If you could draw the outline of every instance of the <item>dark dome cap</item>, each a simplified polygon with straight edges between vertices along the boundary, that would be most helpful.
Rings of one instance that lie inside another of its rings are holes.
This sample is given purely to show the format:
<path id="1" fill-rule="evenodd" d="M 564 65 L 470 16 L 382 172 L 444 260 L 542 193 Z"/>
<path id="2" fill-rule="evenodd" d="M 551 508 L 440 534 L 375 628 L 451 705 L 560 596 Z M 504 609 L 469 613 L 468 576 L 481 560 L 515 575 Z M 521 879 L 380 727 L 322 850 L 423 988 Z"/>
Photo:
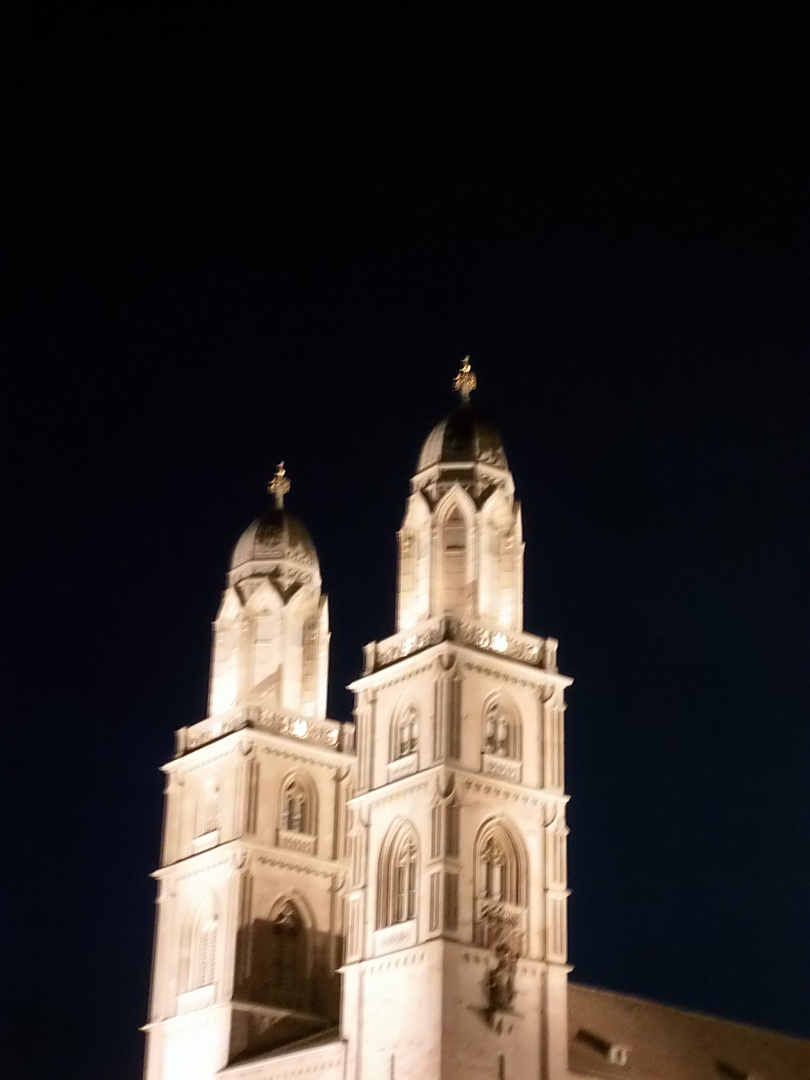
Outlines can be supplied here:
<path id="1" fill-rule="evenodd" d="M 501 437 L 488 421 L 476 415 L 468 404 L 464 404 L 434 428 L 425 440 L 419 458 L 417 472 L 440 463 L 472 462 L 487 464 L 504 470 L 508 468 Z"/>
<path id="2" fill-rule="evenodd" d="M 271 506 L 247 528 L 235 546 L 230 565 L 232 571 L 251 562 L 261 562 L 291 560 L 318 571 L 318 560 L 314 545 L 307 529 L 297 517 L 285 509 Z"/>

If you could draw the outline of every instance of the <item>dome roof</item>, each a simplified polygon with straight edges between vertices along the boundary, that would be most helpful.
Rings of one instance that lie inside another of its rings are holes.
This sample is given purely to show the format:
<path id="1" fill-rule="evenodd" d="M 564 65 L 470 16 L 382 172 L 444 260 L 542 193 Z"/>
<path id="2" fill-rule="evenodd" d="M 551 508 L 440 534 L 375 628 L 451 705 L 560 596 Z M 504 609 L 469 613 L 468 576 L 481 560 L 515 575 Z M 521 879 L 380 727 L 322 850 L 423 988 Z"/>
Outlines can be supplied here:
<path id="1" fill-rule="evenodd" d="M 310 534 L 299 519 L 283 508 L 271 507 L 247 528 L 235 546 L 231 560 L 230 568 L 233 572 L 248 563 L 288 560 L 301 564 L 302 568 L 318 570 L 318 559 Z"/>
<path id="2" fill-rule="evenodd" d="M 420 453 L 417 471 L 421 471 L 437 463 L 468 462 L 480 462 L 504 469 L 508 468 L 505 454 L 500 436 L 488 422 L 474 413 L 468 404 L 464 404 L 434 428 L 428 436 Z"/>

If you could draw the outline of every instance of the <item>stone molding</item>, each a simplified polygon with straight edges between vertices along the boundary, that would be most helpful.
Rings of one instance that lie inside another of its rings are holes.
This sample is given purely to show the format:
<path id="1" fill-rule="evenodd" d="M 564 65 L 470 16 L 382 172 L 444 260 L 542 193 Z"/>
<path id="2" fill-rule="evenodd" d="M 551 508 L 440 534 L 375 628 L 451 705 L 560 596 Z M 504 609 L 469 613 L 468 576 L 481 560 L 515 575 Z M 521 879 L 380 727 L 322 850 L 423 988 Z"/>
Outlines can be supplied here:
<path id="1" fill-rule="evenodd" d="M 312 718 L 279 710 L 272 710 L 249 706 L 225 716 L 210 717 L 190 727 L 182 727 L 176 731 L 175 760 L 237 731 L 252 729 L 288 737 L 297 741 L 316 745 L 327 750 L 354 754 L 355 730 L 354 723 Z"/>
<path id="2" fill-rule="evenodd" d="M 501 656 L 550 673 L 557 673 L 556 651 L 558 642 L 553 638 L 543 638 L 513 630 L 494 629 L 453 616 L 443 615 L 430 620 L 419 628 L 409 628 L 379 642 L 371 642 L 365 648 L 365 665 L 364 676 L 370 675 L 394 663 L 444 641 L 452 641 Z"/>

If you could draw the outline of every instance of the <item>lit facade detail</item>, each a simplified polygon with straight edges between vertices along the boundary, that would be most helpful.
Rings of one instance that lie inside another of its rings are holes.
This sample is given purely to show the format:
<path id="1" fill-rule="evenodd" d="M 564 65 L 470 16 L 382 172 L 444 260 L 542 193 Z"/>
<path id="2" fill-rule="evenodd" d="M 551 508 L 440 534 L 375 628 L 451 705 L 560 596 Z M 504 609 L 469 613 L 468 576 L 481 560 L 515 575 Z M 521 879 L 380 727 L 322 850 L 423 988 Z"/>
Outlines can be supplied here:
<path id="1" fill-rule="evenodd" d="M 237 542 L 214 632 L 208 718 L 178 731 L 175 757 L 166 767 L 166 805 L 148 1041 L 146 1080 L 276 1080 L 312 1074 L 326 1080 L 512 1080 L 564 1080 L 567 1076 L 566 836 L 563 761 L 564 692 L 570 681 L 557 670 L 557 641 L 523 632 L 523 536 L 513 481 L 498 434 L 472 412 L 469 399 L 476 380 L 467 358 L 456 381 L 462 404 L 424 442 L 399 535 L 396 633 L 366 646 L 363 674 L 355 683 L 355 723 L 339 723 L 325 716 L 329 628 L 317 557 L 305 528 L 284 506 L 290 481 L 281 465 L 270 487 L 274 505 Z"/>

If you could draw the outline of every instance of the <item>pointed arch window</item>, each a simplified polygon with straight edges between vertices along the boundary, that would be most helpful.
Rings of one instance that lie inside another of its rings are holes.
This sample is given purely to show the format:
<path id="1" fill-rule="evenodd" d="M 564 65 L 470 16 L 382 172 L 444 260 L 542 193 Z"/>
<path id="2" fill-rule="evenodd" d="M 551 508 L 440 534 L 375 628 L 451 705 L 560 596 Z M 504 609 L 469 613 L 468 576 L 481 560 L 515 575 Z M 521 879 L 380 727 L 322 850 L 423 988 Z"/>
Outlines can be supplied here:
<path id="1" fill-rule="evenodd" d="M 412 826 L 404 826 L 386 842 L 380 860 L 378 879 L 378 929 L 414 919 L 417 912 L 418 864 L 418 847 Z"/>
<path id="2" fill-rule="evenodd" d="M 273 977 L 285 991 L 295 991 L 305 982 L 307 973 L 307 941 L 306 928 L 300 912 L 292 901 L 286 901 L 273 917 L 270 946 L 270 955 Z"/>
<path id="3" fill-rule="evenodd" d="M 495 698 L 488 702 L 484 711 L 484 752 L 491 755 L 520 761 L 521 751 L 520 726 L 515 710 L 500 698 Z"/>
<path id="4" fill-rule="evenodd" d="M 191 928 L 189 947 L 189 958 L 186 990 L 193 990 L 214 984 L 216 967 L 217 947 L 218 917 L 213 900 L 209 898 L 198 909 Z"/>
<path id="5" fill-rule="evenodd" d="M 316 826 L 316 801 L 314 788 L 308 777 L 297 775 L 287 779 L 282 787 L 280 820 L 282 831 L 314 835 Z"/>
<path id="6" fill-rule="evenodd" d="M 205 836 L 214 832 L 219 828 L 220 820 L 220 791 L 219 786 L 215 781 L 210 781 L 205 784 L 200 795 L 196 833 L 198 837 Z"/>
<path id="7" fill-rule="evenodd" d="M 415 705 L 409 704 L 400 711 L 395 718 L 392 736 L 391 759 L 393 760 L 401 758 L 416 752 L 418 745 L 418 713 Z"/>
<path id="8" fill-rule="evenodd" d="M 395 869 L 395 922 L 402 922 L 415 918 L 416 908 L 416 883 L 417 851 L 415 841 L 409 836 L 399 852 Z"/>
<path id="9" fill-rule="evenodd" d="M 442 574 L 443 606 L 446 611 L 459 611 L 466 607 L 468 597 L 467 580 L 467 540 L 468 532 L 467 525 L 461 512 L 457 507 L 453 507 L 445 518 L 442 528 Z"/>
<path id="10" fill-rule="evenodd" d="M 524 932 L 527 881 L 526 858 L 524 847 L 515 831 L 501 819 L 488 823 L 482 828 L 476 840 L 474 854 L 475 876 L 475 940 L 484 947 L 492 944 L 493 934 L 503 935 L 505 928 L 517 941 Z"/>

